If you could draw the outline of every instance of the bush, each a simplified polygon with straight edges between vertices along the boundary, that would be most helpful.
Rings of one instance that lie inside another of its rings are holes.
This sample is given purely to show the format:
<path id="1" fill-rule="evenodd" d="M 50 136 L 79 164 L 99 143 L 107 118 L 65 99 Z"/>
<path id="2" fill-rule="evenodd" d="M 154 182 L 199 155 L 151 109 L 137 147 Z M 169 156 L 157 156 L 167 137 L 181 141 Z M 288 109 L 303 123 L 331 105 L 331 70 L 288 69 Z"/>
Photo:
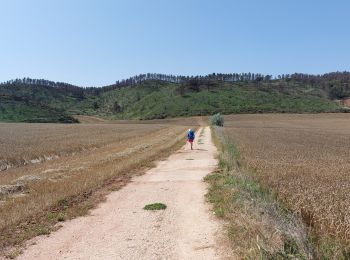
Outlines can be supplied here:
<path id="1" fill-rule="evenodd" d="M 210 120 L 212 125 L 221 126 L 221 128 L 224 124 L 224 120 L 223 116 L 219 113 L 217 114 L 216 114 L 212 116 L 211 116 Z"/>

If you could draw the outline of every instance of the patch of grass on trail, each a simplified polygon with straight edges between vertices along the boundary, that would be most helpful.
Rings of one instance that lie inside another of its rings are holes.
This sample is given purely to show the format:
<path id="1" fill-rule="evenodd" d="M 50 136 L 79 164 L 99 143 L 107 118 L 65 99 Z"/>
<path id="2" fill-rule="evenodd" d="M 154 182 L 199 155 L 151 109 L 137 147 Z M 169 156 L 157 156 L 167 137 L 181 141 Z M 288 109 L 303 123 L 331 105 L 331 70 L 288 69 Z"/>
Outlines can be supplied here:
<path id="1" fill-rule="evenodd" d="M 167 206 L 165 204 L 161 203 L 152 203 L 154 204 L 149 204 L 144 207 L 143 209 L 146 210 L 153 210 L 151 211 L 158 210 L 163 210 L 167 208 Z"/>

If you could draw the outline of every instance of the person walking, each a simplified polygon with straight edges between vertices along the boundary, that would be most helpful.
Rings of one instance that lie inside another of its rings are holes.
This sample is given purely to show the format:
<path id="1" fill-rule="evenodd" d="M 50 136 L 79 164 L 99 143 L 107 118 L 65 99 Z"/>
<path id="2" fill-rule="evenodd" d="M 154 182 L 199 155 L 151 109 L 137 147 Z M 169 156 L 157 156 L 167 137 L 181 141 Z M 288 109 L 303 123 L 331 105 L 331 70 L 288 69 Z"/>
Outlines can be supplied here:
<path id="1" fill-rule="evenodd" d="M 188 142 L 189 142 L 191 146 L 191 150 L 193 150 L 193 142 L 195 138 L 195 134 L 193 130 L 191 129 L 189 129 L 187 135 Z"/>

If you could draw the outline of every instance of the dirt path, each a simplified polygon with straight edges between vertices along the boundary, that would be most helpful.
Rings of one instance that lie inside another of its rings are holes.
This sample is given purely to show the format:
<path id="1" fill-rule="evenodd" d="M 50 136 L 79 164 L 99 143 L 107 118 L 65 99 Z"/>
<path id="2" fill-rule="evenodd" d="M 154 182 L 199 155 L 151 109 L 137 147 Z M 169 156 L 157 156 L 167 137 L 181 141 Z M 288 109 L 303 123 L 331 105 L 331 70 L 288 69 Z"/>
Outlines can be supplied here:
<path id="1" fill-rule="evenodd" d="M 30 245 L 18 259 L 215 259 L 219 258 L 221 251 L 217 245 L 216 233 L 220 226 L 210 210 L 210 206 L 205 201 L 206 185 L 202 180 L 204 176 L 213 171 L 217 162 L 214 158 L 216 149 L 211 140 L 210 127 L 205 127 L 201 137 L 198 131 L 194 152 L 186 146 L 166 160 L 159 163 L 157 167 L 150 170 L 144 175 L 134 178 L 130 184 L 118 191 L 111 193 L 103 203 L 88 216 L 75 219 L 64 223 L 62 228 L 47 237 L 39 237 L 30 241 Z M 160 201 L 168 206 L 166 210 L 154 212 L 143 210 L 144 205 Z"/>

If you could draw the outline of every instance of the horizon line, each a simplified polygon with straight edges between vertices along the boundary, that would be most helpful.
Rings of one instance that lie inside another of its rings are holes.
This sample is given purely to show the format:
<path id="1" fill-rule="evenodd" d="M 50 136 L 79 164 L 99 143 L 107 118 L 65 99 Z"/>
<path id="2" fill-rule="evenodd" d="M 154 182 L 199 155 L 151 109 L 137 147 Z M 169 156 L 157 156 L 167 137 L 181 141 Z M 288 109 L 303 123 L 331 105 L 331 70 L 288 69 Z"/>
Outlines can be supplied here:
<path id="1" fill-rule="evenodd" d="M 36 80 L 42 80 L 58 84 L 66 84 L 72 86 L 83 88 L 101 88 L 116 85 L 118 81 L 119 83 L 142 75 L 150 75 L 148 74 L 158 75 L 178 77 L 192 78 L 205 77 L 216 74 L 230 75 L 231 74 L 238 74 L 238 75 L 251 73 L 251 74 L 263 76 L 271 76 L 274 80 L 278 79 L 278 76 L 287 75 L 291 76 L 292 75 L 299 74 L 313 76 L 323 76 L 328 74 L 337 73 L 350 73 L 347 69 L 342 71 L 338 70 L 337 71 L 333 71 L 322 73 L 315 74 L 311 73 L 294 72 L 294 73 L 271 74 L 267 74 L 256 72 L 232 72 L 228 73 L 214 72 L 208 74 L 186 75 L 177 74 L 157 73 L 139 73 L 129 77 L 114 81 L 113 83 L 104 85 L 96 86 L 86 86 L 75 84 L 70 83 L 62 81 L 57 81 L 41 78 L 37 78 L 25 77 L 12 79 L 5 81 L 0 82 L 0 85 L 8 84 L 12 81 L 27 79 Z M 159 80 L 158 78 L 153 80 Z M 148 79 L 151 80 L 153 79 Z M 168 80 L 163 80 L 166 81 Z"/>

